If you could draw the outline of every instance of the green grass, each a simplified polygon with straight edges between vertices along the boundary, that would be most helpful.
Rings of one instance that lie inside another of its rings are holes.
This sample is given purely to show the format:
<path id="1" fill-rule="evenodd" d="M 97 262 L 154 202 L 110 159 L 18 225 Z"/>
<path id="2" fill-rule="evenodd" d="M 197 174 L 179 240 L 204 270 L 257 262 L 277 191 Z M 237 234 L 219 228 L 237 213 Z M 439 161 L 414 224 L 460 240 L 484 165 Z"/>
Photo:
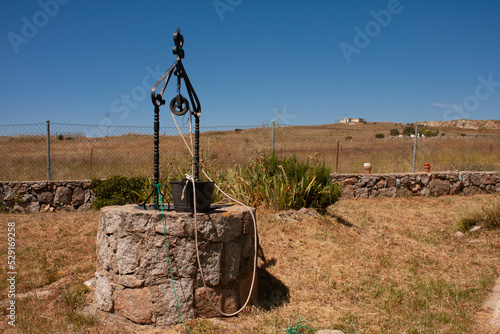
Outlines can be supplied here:
<path id="1" fill-rule="evenodd" d="M 483 205 L 480 209 L 466 207 L 462 209 L 462 210 L 456 221 L 455 226 L 456 229 L 462 232 L 468 232 L 472 227 L 476 226 L 481 227 L 487 229 L 500 229 L 500 199 L 497 198 L 492 201 Z"/>

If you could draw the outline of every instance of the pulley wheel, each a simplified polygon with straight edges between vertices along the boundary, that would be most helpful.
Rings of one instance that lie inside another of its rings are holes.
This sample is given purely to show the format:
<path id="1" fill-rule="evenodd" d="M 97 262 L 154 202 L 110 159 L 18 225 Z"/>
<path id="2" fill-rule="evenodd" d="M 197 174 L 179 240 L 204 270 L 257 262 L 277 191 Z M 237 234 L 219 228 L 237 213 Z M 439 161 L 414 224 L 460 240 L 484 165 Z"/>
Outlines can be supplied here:
<path id="1" fill-rule="evenodd" d="M 170 107 L 171 111 L 173 114 L 178 116 L 182 116 L 188 112 L 189 108 L 189 104 L 187 99 L 181 95 L 176 97 L 175 97 L 171 100 Z M 178 98 L 180 97 L 181 104 L 179 106 L 178 103 Z"/>

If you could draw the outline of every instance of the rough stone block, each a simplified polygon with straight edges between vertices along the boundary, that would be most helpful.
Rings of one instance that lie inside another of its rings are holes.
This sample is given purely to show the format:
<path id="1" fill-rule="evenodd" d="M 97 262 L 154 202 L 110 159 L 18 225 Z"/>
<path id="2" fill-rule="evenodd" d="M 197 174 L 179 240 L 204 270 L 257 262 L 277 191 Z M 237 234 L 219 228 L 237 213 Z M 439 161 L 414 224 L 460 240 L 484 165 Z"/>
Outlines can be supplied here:
<path id="1" fill-rule="evenodd" d="M 40 212 L 40 203 L 38 202 L 30 202 L 25 208 L 25 212 L 34 213 Z"/>
<path id="2" fill-rule="evenodd" d="M 400 187 L 402 188 L 397 188 L 397 192 L 396 190 L 397 196 L 402 197 L 407 197 L 411 195 L 410 191 L 406 188 L 408 187 Z"/>
<path id="3" fill-rule="evenodd" d="M 481 194 L 485 192 L 478 187 L 474 186 L 469 186 L 471 187 L 465 187 L 462 191 L 463 194 L 467 196 L 471 195 L 480 194 Z"/>
<path id="4" fill-rule="evenodd" d="M 150 290 L 147 286 L 146 288 L 136 289 L 125 289 L 119 293 L 117 295 L 114 305 L 116 312 L 122 316 L 136 323 L 143 324 L 152 324 L 152 308 L 151 310 L 152 303 Z"/>
<path id="5" fill-rule="evenodd" d="M 384 188 L 379 190 L 379 196 L 384 197 L 395 197 L 396 195 L 396 189 L 395 187 L 391 187 L 389 188 Z"/>
<path id="6" fill-rule="evenodd" d="M 134 270 L 134 274 L 141 279 L 145 279 L 145 285 L 151 285 L 163 278 L 166 279 L 170 277 L 170 273 L 168 265 L 166 251 L 165 246 L 160 247 L 149 247 L 141 252 L 140 262 L 139 267 Z"/>
<path id="7" fill-rule="evenodd" d="M 73 191 L 72 197 L 71 201 L 74 207 L 78 207 L 85 203 L 85 190 L 79 187 L 76 187 Z"/>
<path id="8" fill-rule="evenodd" d="M 72 191 L 70 188 L 61 186 L 62 187 L 58 187 L 55 193 L 54 202 L 55 205 L 68 204 L 70 204 L 72 199 Z"/>
<path id="9" fill-rule="evenodd" d="M 367 188 L 359 188 L 355 190 L 356 196 L 356 197 L 361 198 L 368 198 L 369 196 L 369 189 Z"/>
<path id="10" fill-rule="evenodd" d="M 396 178 L 394 177 L 388 177 L 386 180 L 386 182 L 385 187 L 388 188 L 396 187 Z"/>
<path id="11" fill-rule="evenodd" d="M 472 185 L 474 186 L 478 186 L 482 185 L 485 178 L 484 175 L 473 173 L 474 174 L 470 174 L 470 180 Z"/>
<path id="12" fill-rule="evenodd" d="M 119 238 L 116 250 L 116 258 L 119 275 L 124 275 L 128 274 L 133 273 L 135 268 L 137 267 L 139 263 L 138 244 L 131 236 L 128 236 L 124 238 Z"/>
<path id="13" fill-rule="evenodd" d="M 139 279 L 136 277 L 132 275 L 119 275 L 117 278 L 117 283 L 125 287 L 130 288 L 139 288 L 143 286 L 144 285 L 144 281 L 143 279 Z"/>
<path id="14" fill-rule="evenodd" d="M 158 298 L 156 304 L 156 313 L 158 313 L 157 317 L 156 324 L 166 326 L 179 323 L 179 316 L 176 299 L 179 301 L 180 310 L 183 321 L 189 320 L 194 318 L 194 279 L 180 279 L 178 280 L 174 280 L 175 294 L 170 279 L 169 282 L 158 286 Z"/>
<path id="15" fill-rule="evenodd" d="M 448 173 L 444 172 L 441 172 L 437 173 L 433 173 L 435 179 L 437 179 L 446 180 L 448 175 Z"/>
<path id="16" fill-rule="evenodd" d="M 459 179 L 459 174 L 455 172 L 451 173 L 449 172 L 448 171 L 446 179 L 447 178 L 451 183 L 457 182 Z"/>
<path id="17" fill-rule="evenodd" d="M 223 279 L 224 283 L 228 283 L 233 281 L 238 278 L 239 268 L 241 256 L 242 248 L 240 244 L 235 242 L 231 242 L 226 244 L 224 248 L 224 266 Z"/>
<path id="18" fill-rule="evenodd" d="M 183 238 L 178 238 L 174 243 L 169 243 L 170 250 L 169 253 L 172 259 L 171 261 L 172 265 L 172 270 L 174 277 L 181 277 L 185 278 L 194 277 L 196 274 L 197 268 L 196 261 L 195 246 L 195 242 L 191 240 Z"/>
<path id="19" fill-rule="evenodd" d="M 420 184 L 416 183 L 414 184 L 410 184 L 409 186 L 409 190 L 413 192 L 414 193 L 418 192 L 421 188 Z"/>
<path id="20" fill-rule="evenodd" d="M 341 197 L 344 199 L 353 199 L 355 196 L 355 187 L 352 185 L 347 185 L 342 187 L 342 193 Z"/>
<path id="21" fill-rule="evenodd" d="M 8 185 L 4 185 L 3 190 L 3 200 L 8 200 L 12 197 L 13 193 L 13 189 L 9 186 Z"/>
<path id="22" fill-rule="evenodd" d="M 98 276 L 96 280 L 96 290 L 95 294 L 96 298 L 96 304 L 98 308 L 104 311 L 109 312 L 113 311 L 113 305 L 112 294 L 113 292 L 110 284 L 107 278 L 102 276 Z"/>
<path id="23" fill-rule="evenodd" d="M 76 186 L 75 182 L 64 182 L 64 186 L 65 186 L 73 190 L 74 190 Z"/>
<path id="24" fill-rule="evenodd" d="M 357 185 L 359 187 L 365 187 L 365 186 L 370 188 L 373 187 L 376 181 L 376 179 L 375 177 L 367 176 L 362 176 L 358 182 Z"/>
<path id="25" fill-rule="evenodd" d="M 121 225 L 123 220 L 122 215 L 123 210 L 118 207 L 112 206 L 110 207 L 105 207 L 101 209 L 101 214 L 99 228 L 101 230 L 106 234 L 117 234 L 121 229 Z"/>
<path id="26" fill-rule="evenodd" d="M 91 204 L 89 203 L 86 203 L 82 204 L 82 205 L 78 207 L 77 211 L 84 212 L 82 211 L 87 211 L 91 209 Z"/>
<path id="27" fill-rule="evenodd" d="M 83 189 L 91 189 L 92 183 L 92 181 L 90 180 L 85 180 L 84 182 L 83 180 L 81 185 Z"/>
<path id="28" fill-rule="evenodd" d="M 434 196 L 438 196 L 449 195 L 450 193 L 451 185 L 449 181 L 440 179 L 433 179 L 429 184 L 429 188 L 430 194 Z"/>
<path id="29" fill-rule="evenodd" d="M 195 296 L 196 316 L 203 317 L 214 317 L 221 316 L 221 313 L 213 308 L 212 303 L 220 310 L 225 313 L 232 313 L 237 311 L 238 309 L 237 295 L 235 291 L 231 289 L 218 289 L 206 288 L 202 287 L 195 290 Z M 208 291 L 208 295 L 211 297 L 206 296 Z"/>
<path id="30" fill-rule="evenodd" d="M 459 181 L 452 184 L 450 193 L 452 194 L 450 195 L 455 195 L 460 193 L 463 187 L 463 183 L 460 181 Z"/>
<path id="31" fill-rule="evenodd" d="M 351 178 L 344 179 L 342 182 L 342 185 L 353 185 L 357 183 L 358 181 L 359 180 L 355 177 L 351 177 Z"/>
<path id="32" fill-rule="evenodd" d="M 232 212 L 223 212 L 222 214 L 214 215 L 203 215 L 206 217 L 199 217 L 201 218 L 198 225 L 200 237 L 211 241 L 227 243 L 231 241 L 242 233 L 242 212 L 239 211 L 240 215 L 236 215 Z"/>
<path id="33" fill-rule="evenodd" d="M 214 286 L 218 285 L 221 281 L 221 275 L 222 253 L 223 245 L 218 243 L 209 243 L 209 244 L 200 249 L 200 257 L 201 265 L 206 284 Z M 203 285 L 201 280 L 200 273 L 198 273 L 198 284 Z"/>
<path id="34" fill-rule="evenodd" d="M 155 222 L 155 232 L 164 235 L 164 230 L 167 235 L 179 237 L 189 237 L 194 238 L 194 225 L 192 220 L 188 223 L 189 219 L 189 215 L 187 214 L 170 215 L 166 217 L 164 222 L 160 212 L 152 217 Z"/>
<path id="35" fill-rule="evenodd" d="M 85 197 L 84 199 L 85 203 L 90 203 L 91 199 L 96 197 L 94 195 L 94 194 L 91 189 L 85 189 Z"/>
<path id="36" fill-rule="evenodd" d="M 127 215 L 124 218 L 123 222 L 123 226 L 126 232 L 134 234 L 135 233 L 143 233 L 147 231 L 148 227 L 149 217 L 145 211 L 137 210 L 133 210 L 134 206 L 126 206 L 131 209 L 127 211 Z M 129 212 L 132 211 L 134 212 Z"/>
<path id="37" fill-rule="evenodd" d="M 42 204 L 48 204 L 52 203 L 53 198 L 54 196 L 52 192 L 43 192 L 37 195 L 37 197 L 38 201 Z"/>
<path id="38" fill-rule="evenodd" d="M 47 188 L 47 182 L 36 182 L 32 184 L 31 187 L 34 191 L 39 191 L 43 190 Z"/>

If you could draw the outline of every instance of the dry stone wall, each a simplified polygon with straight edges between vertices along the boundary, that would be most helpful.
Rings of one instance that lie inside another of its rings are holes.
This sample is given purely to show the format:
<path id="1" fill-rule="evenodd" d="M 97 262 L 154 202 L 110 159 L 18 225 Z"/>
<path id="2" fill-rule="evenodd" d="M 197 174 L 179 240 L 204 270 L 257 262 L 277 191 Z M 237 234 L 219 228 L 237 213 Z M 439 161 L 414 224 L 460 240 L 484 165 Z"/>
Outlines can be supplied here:
<path id="1" fill-rule="evenodd" d="M 207 297 L 207 291 L 214 304 L 225 313 L 235 312 L 246 302 L 253 275 L 254 245 L 253 222 L 250 212 L 242 206 L 226 206 L 206 214 L 198 214 L 198 236 L 201 266 L 207 286 L 205 289 L 196 261 L 195 227 L 194 215 L 187 213 L 177 213 L 170 211 L 164 213 L 164 224 L 162 213 L 156 210 L 144 210 L 135 205 L 102 207 L 97 239 L 97 262 L 95 299 L 98 309 L 139 324 L 163 328 L 180 322 L 175 295 L 178 300 L 183 321 L 199 317 L 214 317 L 220 315 L 211 305 Z M 170 259 L 175 289 L 175 294 L 172 285 L 168 259 Z M 257 298 L 256 282 L 251 299 Z M 169 248 L 168 256 L 165 245 L 166 241 Z"/>
<path id="2" fill-rule="evenodd" d="M 496 171 L 492 172 L 444 172 L 400 174 L 332 174 L 332 181 L 342 185 L 342 197 L 347 199 L 356 198 L 390 197 L 405 196 L 433 196 L 456 195 L 466 195 L 493 193 L 500 193 L 500 172 Z"/>
<path id="3" fill-rule="evenodd" d="M 22 182 L 16 181 L 4 182 L 0 182 L 0 206 L 5 210 L 16 212 L 33 212 L 61 210 L 72 211 L 78 210 L 81 211 L 88 210 L 94 198 L 91 188 L 91 180 L 82 180 L 78 181 L 60 181 Z"/>
<path id="4" fill-rule="evenodd" d="M 370 198 L 380 196 L 384 197 L 409 196 L 418 196 L 467 195 L 482 193 L 500 193 L 500 171 L 484 172 L 477 172 L 465 171 L 460 172 L 407 173 L 395 174 L 331 174 L 332 181 L 343 185 L 343 198 Z M 74 211 L 81 211 L 88 210 L 94 199 L 92 189 L 91 180 L 77 180 L 75 181 L 35 181 L 31 182 L 13 181 L 0 181 L 0 209 L 15 212 L 38 212 L 59 210 Z"/>

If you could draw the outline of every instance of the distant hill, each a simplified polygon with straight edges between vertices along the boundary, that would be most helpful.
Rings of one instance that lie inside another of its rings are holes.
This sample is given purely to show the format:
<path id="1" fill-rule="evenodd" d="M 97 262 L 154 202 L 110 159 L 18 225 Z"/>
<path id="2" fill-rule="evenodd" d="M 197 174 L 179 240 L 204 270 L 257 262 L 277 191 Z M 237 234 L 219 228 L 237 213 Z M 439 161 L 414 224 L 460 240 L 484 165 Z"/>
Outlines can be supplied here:
<path id="1" fill-rule="evenodd" d="M 418 122 L 418 124 L 431 127 L 438 127 L 442 128 L 445 127 L 447 128 L 452 127 L 477 130 L 482 129 L 500 129 L 500 120 L 480 120 L 458 119 L 460 120 L 442 121 L 430 121 Z"/>

